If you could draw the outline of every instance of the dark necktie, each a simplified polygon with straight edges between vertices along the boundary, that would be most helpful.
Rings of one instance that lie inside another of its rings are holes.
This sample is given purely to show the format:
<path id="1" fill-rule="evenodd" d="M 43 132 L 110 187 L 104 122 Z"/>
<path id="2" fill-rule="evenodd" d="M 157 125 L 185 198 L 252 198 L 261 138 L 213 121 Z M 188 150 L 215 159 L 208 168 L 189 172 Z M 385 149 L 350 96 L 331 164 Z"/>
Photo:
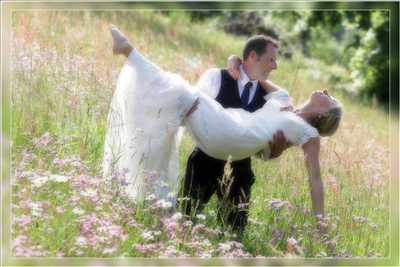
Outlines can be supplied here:
<path id="1" fill-rule="evenodd" d="M 241 96 L 241 101 L 244 106 L 247 106 L 248 105 L 250 90 L 251 86 L 252 88 L 252 84 L 251 82 L 247 82 L 245 86 L 244 85 L 244 89 Z"/>

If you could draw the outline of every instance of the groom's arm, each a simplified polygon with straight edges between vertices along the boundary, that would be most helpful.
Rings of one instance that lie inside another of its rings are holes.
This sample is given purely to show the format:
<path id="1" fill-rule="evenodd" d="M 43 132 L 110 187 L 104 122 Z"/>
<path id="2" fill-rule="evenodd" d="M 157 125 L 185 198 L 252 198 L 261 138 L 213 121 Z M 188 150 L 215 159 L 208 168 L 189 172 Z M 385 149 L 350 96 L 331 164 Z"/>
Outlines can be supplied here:
<path id="1" fill-rule="evenodd" d="M 221 84 L 221 72 L 220 70 L 215 68 L 210 68 L 212 69 L 209 69 L 201 75 L 196 85 L 196 88 L 209 96 L 214 99 L 217 97 Z M 199 103 L 199 99 L 197 99 L 191 108 L 186 115 L 186 117 L 190 116 L 197 108 L 197 107 Z"/>
<path id="2" fill-rule="evenodd" d="M 255 154 L 255 156 L 265 161 L 277 158 L 283 153 L 283 151 L 290 147 L 290 145 L 287 141 L 285 136 L 282 130 L 278 130 L 273 136 L 273 140 L 268 142 L 266 145 L 265 149 L 262 150 Z"/>

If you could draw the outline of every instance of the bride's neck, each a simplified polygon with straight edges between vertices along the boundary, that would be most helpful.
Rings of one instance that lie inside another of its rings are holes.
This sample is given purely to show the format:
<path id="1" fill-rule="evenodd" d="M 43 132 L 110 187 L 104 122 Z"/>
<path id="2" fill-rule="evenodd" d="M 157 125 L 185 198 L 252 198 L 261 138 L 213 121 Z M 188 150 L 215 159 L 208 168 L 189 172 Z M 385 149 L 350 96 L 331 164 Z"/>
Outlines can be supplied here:
<path id="1" fill-rule="evenodd" d="M 314 117 L 315 117 L 315 112 L 309 107 L 310 106 L 306 104 L 304 105 L 299 107 L 294 110 L 294 112 L 295 114 L 303 119 L 308 122 L 311 122 Z"/>

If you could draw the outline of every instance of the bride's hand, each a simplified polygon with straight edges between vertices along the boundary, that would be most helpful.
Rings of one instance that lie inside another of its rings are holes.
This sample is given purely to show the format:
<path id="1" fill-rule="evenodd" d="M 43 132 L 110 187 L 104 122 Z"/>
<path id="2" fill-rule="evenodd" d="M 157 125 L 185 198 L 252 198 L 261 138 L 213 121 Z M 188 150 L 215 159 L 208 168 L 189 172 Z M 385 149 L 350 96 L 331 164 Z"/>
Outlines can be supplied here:
<path id="1" fill-rule="evenodd" d="M 239 68 L 242 63 L 242 62 L 241 58 L 235 55 L 232 55 L 228 57 L 227 64 L 227 69 L 230 75 L 233 79 L 238 80 L 240 77 L 240 68 Z"/>

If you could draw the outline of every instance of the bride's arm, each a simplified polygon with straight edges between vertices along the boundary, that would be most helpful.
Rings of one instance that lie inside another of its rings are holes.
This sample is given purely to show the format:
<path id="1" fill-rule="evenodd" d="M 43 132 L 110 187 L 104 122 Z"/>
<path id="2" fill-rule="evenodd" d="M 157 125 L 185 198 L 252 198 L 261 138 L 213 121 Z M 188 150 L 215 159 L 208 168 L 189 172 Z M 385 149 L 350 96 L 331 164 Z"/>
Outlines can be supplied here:
<path id="1" fill-rule="evenodd" d="M 236 55 L 232 55 L 228 57 L 227 62 L 227 69 L 232 78 L 236 79 L 237 81 L 240 77 L 240 70 L 239 68 L 242 63 L 242 59 Z M 274 92 L 280 90 L 285 90 L 272 82 L 273 81 L 267 80 L 259 80 L 260 84 L 265 91 L 269 93 Z"/>
<path id="2" fill-rule="evenodd" d="M 275 99 L 281 103 L 285 111 L 293 111 L 293 105 L 292 100 L 287 91 L 269 80 L 259 80 L 259 83 L 263 89 L 267 92 L 265 99 L 267 102 L 271 99 Z M 227 69 L 232 78 L 236 80 L 240 79 L 240 66 L 242 62 L 241 58 L 235 55 L 228 56 L 227 65 Z"/>
<path id="3" fill-rule="evenodd" d="M 240 79 L 240 70 L 239 68 L 242 63 L 242 62 L 241 58 L 235 55 L 232 55 L 228 57 L 227 62 L 227 69 L 232 78 L 236 80 Z"/>
<path id="4" fill-rule="evenodd" d="M 320 173 L 319 155 L 320 147 L 320 142 L 319 138 L 312 138 L 302 146 L 305 156 L 305 162 L 309 176 L 309 181 L 311 190 L 311 194 L 312 202 L 314 213 L 317 217 L 317 218 L 321 216 L 324 217 L 324 191 Z"/>

